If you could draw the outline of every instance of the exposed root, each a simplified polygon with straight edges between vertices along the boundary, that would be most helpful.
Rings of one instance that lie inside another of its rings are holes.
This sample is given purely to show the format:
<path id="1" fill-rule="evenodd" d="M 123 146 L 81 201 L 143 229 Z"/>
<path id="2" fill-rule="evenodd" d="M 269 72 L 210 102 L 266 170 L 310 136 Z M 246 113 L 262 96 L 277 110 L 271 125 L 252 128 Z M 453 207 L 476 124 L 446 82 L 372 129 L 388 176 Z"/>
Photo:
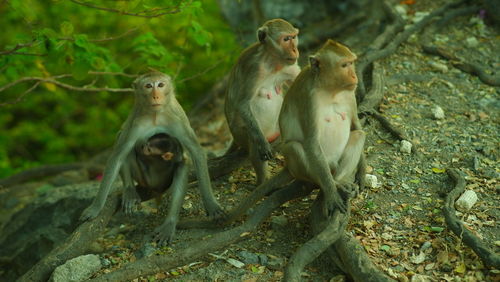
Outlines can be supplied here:
<path id="1" fill-rule="evenodd" d="M 443 211 L 447 225 L 458 237 L 478 255 L 485 265 L 496 269 L 500 269 L 500 256 L 491 251 L 488 247 L 484 245 L 482 241 L 466 228 L 456 216 L 455 211 L 454 204 L 456 200 L 465 190 L 465 180 L 456 169 L 447 169 L 448 176 L 453 180 L 455 187 L 447 194 Z"/>
<path id="2" fill-rule="evenodd" d="M 333 216 L 329 219 L 327 225 L 322 231 L 300 247 L 294 254 L 287 265 L 284 278 L 285 281 L 302 281 L 301 277 L 301 273 L 306 265 L 310 263 L 320 255 L 343 235 L 349 219 L 349 214 L 344 214 L 336 210 Z"/>
<path id="3" fill-rule="evenodd" d="M 216 234 L 205 240 L 201 240 L 193 244 L 189 247 L 178 252 L 174 255 L 170 254 L 166 255 L 150 256 L 125 265 L 116 271 L 107 273 L 90 281 L 126 281 L 131 280 L 139 276 L 144 276 L 153 274 L 184 265 L 208 254 L 207 253 L 216 251 L 244 238 L 256 229 L 258 225 L 270 215 L 273 211 L 284 203 L 295 198 L 303 197 L 309 194 L 312 189 L 307 185 L 301 185 L 297 187 L 293 183 L 277 191 L 256 207 L 254 211 L 246 222 L 241 225 L 226 231 Z"/>
<path id="4" fill-rule="evenodd" d="M 92 242 L 104 231 L 106 226 L 117 208 L 118 204 L 118 197 L 116 193 L 113 193 L 108 199 L 101 213 L 94 219 L 83 223 L 62 243 L 55 248 L 21 277 L 17 280 L 20 282 L 29 281 L 47 281 L 54 269 L 68 260 L 84 254 Z"/>
<path id="5" fill-rule="evenodd" d="M 480 65 L 466 61 L 457 57 L 446 50 L 442 47 L 433 46 L 427 45 L 423 45 L 422 48 L 425 52 L 430 54 L 437 55 L 450 61 L 453 66 L 465 72 L 476 76 L 484 83 L 493 86 L 500 86 L 500 75 L 490 74 L 483 69 Z"/>
<path id="6" fill-rule="evenodd" d="M 334 264 L 346 274 L 351 279 L 355 281 L 393 281 L 373 264 L 364 250 L 364 248 L 353 236 L 346 232 L 343 232 L 339 239 L 334 242 L 327 250 L 328 255 Z M 325 230 L 325 226 L 332 223 L 321 212 L 322 200 L 319 196 L 313 204 L 310 218 L 313 232 L 317 234 Z M 348 222 L 348 216 L 344 216 L 344 220 Z"/>

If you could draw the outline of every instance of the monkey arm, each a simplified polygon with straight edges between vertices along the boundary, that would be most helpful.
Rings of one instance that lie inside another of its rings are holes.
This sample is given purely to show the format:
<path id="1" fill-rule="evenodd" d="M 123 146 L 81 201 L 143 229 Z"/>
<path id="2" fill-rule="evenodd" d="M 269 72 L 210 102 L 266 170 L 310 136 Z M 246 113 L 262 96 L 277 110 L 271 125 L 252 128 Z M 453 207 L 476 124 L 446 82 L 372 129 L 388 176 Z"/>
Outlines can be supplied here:
<path id="1" fill-rule="evenodd" d="M 124 132 L 120 133 L 118 140 L 114 147 L 113 151 L 106 165 L 102 181 L 100 184 L 99 190 L 91 205 L 86 209 L 83 212 L 80 218 L 82 220 L 86 220 L 94 218 L 99 214 L 105 203 L 112 186 L 128 154 L 132 150 L 137 138 L 137 134 L 131 130 L 124 130 Z"/>
<path id="2" fill-rule="evenodd" d="M 185 116 L 185 120 L 182 123 L 186 125 L 180 126 L 176 129 L 180 132 L 176 135 L 180 142 L 187 150 L 194 167 L 195 172 L 198 180 L 198 185 L 202 198 L 204 206 L 208 216 L 212 218 L 218 218 L 223 217 L 224 213 L 213 193 L 210 179 L 208 171 L 207 159 L 202 147 L 199 143 L 196 136 L 187 119 Z"/>

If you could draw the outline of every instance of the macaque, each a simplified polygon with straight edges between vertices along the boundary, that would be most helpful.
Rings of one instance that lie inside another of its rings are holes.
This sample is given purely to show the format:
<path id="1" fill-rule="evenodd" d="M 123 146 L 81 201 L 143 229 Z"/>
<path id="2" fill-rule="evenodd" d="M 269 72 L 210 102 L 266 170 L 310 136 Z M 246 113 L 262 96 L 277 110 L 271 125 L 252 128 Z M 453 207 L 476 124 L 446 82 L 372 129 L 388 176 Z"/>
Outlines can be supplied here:
<path id="1" fill-rule="evenodd" d="M 258 185 L 270 176 L 266 164 L 273 156 L 271 144 L 279 138 L 280 134 L 278 123 L 279 114 L 283 100 L 283 85 L 294 80 L 300 71 L 297 61 L 299 55 L 298 46 L 298 30 L 285 20 L 279 19 L 274 19 L 266 22 L 257 32 L 258 41 L 243 51 L 230 74 L 228 89 L 225 101 L 225 113 L 233 139 L 234 145 L 248 151 L 251 162 L 256 172 Z"/>
<path id="2" fill-rule="evenodd" d="M 164 133 L 159 133 L 151 137 L 143 144 L 137 144 L 120 171 L 120 174 L 124 183 L 124 189 L 122 197 L 122 208 L 126 214 L 132 213 L 140 202 L 148 200 L 155 197 L 160 198 L 163 193 L 169 189 L 172 193 L 172 197 L 169 204 L 169 211 L 164 223 L 155 229 L 155 234 L 154 238 L 161 246 L 171 242 L 175 232 L 179 214 L 186 191 L 188 169 L 186 164 L 182 146 L 177 139 Z"/>
<path id="3" fill-rule="evenodd" d="M 164 133 L 178 141 L 182 147 L 182 151 L 187 151 L 188 155 L 185 163 L 181 163 L 175 170 L 172 181 L 173 191 L 172 202 L 176 201 L 162 226 L 164 230 L 160 232 L 160 242 L 168 242 L 175 230 L 175 226 L 178 220 L 177 212 L 171 212 L 181 204 L 185 191 L 184 185 L 187 172 L 185 166 L 192 163 L 198 180 L 198 185 L 206 212 L 210 218 L 215 219 L 224 217 L 225 213 L 213 195 L 212 189 L 207 167 L 206 155 L 201 147 L 184 111 L 175 97 L 174 86 L 169 76 L 158 72 L 153 72 L 141 76 L 134 81 L 135 97 L 135 103 L 132 111 L 123 125 L 105 169 L 98 193 L 91 205 L 84 210 L 81 216 L 81 220 L 88 220 L 96 217 L 102 209 L 113 184 L 120 172 L 125 186 L 123 199 L 125 211 L 130 211 L 133 205 L 140 202 L 140 197 L 133 187 L 131 178 L 135 178 L 140 186 L 142 180 L 153 181 L 157 184 L 167 179 L 152 177 L 144 179 L 132 175 L 135 170 L 130 167 L 137 163 L 137 148 L 148 143 L 147 140 L 158 134 Z M 173 155 L 165 155 L 166 159 L 180 157 L 179 153 L 174 150 Z M 139 154 L 139 157 L 146 157 L 147 154 Z M 156 185 L 150 183 L 146 185 Z"/>
<path id="4" fill-rule="evenodd" d="M 323 210 L 325 214 L 331 216 L 336 208 L 345 211 L 346 205 L 339 192 L 338 186 L 346 188 L 352 188 L 350 179 L 356 172 L 356 178 L 361 189 L 364 185 L 365 162 L 363 152 L 365 134 L 361 127 L 357 114 L 355 95 L 358 80 L 355 72 L 354 63 L 357 57 L 345 46 L 329 39 L 318 52 L 309 58 L 310 65 L 303 69 L 290 88 L 284 100 L 279 119 L 282 142 L 281 149 L 284 156 L 286 168 L 295 179 L 302 180 L 319 185 L 325 199 Z"/>

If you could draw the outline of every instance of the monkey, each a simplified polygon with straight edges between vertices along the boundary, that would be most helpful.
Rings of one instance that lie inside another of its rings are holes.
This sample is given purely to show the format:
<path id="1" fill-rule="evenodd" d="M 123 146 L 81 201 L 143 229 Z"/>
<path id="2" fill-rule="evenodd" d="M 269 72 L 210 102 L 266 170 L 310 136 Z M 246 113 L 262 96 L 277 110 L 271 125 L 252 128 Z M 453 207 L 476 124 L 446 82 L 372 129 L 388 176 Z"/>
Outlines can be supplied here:
<path id="1" fill-rule="evenodd" d="M 163 245 L 170 243 L 172 240 L 176 229 L 176 225 L 182 203 L 186 192 L 187 178 L 187 167 L 183 153 L 183 149 L 178 139 L 164 133 L 158 133 L 149 138 L 144 144 L 137 144 L 120 171 L 120 175 L 124 183 L 124 189 L 122 197 L 122 209 L 126 214 L 130 214 L 141 201 L 145 201 L 155 197 L 158 198 L 167 190 L 172 191 L 172 198 L 169 204 L 169 211 L 164 223 L 155 229 L 153 239 Z M 133 181 L 137 182 L 136 186 Z"/>
<path id="2" fill-rule="evenodd" d="M 323 205 L 323 212 L 330 217 L 336 208 L 346 212 L 346 206 L 339 192 L 338 186 L 351 189 L 349 180 L 354 174 L 361 190 L 364 186 L 365 161 L 363 151 L 365 135 L 357 115 L 357 106 L 355 96 L 358 81 L 354 64 L 357 57 L 347 46 L 329 39 L 315 55 L 309 56 L 309 66 L 305 67 L 291 86 L 284 100 L 279 119 L 282 140 L 281 149 L 284 156 L 286 169 L 296 179 L 319 185 L 324 197 Z"/>
<path id="3" fill-rule="evenodd" d="M 278 123 L 278 118 L 283 99 L 283 86 L 293 81 L 300 71 L 297 61 L 299 56 L 298 43 L 298 34 L 299 30 L 283 19 L 274 19 L 266 22 L 258 29 L 257 34 L 258 41 L 243 51 L 230 72 L 228 87 L 225 98 L 225 114 L 233 139 L 233 143 L 228 151 L 240 148 L 247 151 L 257 176 L 257 184 L 261 184 L 264 180 L 269 178 L 267 163 L 273 156 L 271 144 L 279 139 L 280 133 Z"/>
<path id="4" fill-rule="evenodd" d="M 349 194 L 355 194 L 365 188 L 365 179 L 366 163 L 363 151 L 365 135 L 358 117 L 355 95 L 358 80 L 355 71 L 354 63 L 357 57 L 348 47 L 329 39 L 316 54 L 309 57 L 309 65 L 305 67 L 291 85 L 284 99 L 279 116 L 281 139 L 280 149 L 285 159 L 284 167 L 272 177 L 261 184 L 235 208 L 229 212 L 222 225 L 228 225 L 240 217 L 256 202 L 286 185 L 318 185 L 323 193 L 323 211 L 326 216 L 332 216 L 337 207 L 341 212 L 346 212 L 347 206 L 343 198 Z M 184 226 L 208 227 L 213 226 L 214 222 L 200 221 L 184 222 Z M 353 173 L 358 186 L 354 185 L 351 180 Z"/>
<path id="5" fill-rule="evenodd" d="M 186 165 L 193 165 L 198 181 L 198 186 L 207 215 L 213 219 L 223 218 L 226 214 L 216 199 L 213 193 L 207 167 L 207 161 L 206 156 L 201 147 L 185 113 L 175 97 L 174 85 L 170 76 L 159 72 L 151 72 L 138 77 L 133 84 L 135 95 L 135 102 L 132 110 L 124 124 L 113 147 L 112 152 L 107 162 L 103 177 L 97 194 L 90 206 L 85 209 L 79 219 L 86 220 L 95 218 L 103 208 L 112 185 L 120 172 L 125 184 L 132 184 L 130 166 L 135 162 L 134 157 L 137 146 L 144 144 L 150 137 L 160 133 L 164 133 L 178 140 L 182 147 L 187 153 Z M 125 209 L 141 200 L 138 194 L 132 193 L 133 189 L 125 186 Z M 187 173 L 182 165 L 176 169 L 173 181 L 176 186 L 177 181 L 181 182 Z M 170 214 L 167 218 L 170 222 L 167 227 L 175 230 L 175 224 L 178 220 L 177 215 Z M 183 200 L 178 194 L 185 193 L 181 189 L 174 189 L 173 200 Z M 172 230 L 161 233 L 164 234 L 171 234 Z M 177 174 L 181 174 L 178 178 Z"/>

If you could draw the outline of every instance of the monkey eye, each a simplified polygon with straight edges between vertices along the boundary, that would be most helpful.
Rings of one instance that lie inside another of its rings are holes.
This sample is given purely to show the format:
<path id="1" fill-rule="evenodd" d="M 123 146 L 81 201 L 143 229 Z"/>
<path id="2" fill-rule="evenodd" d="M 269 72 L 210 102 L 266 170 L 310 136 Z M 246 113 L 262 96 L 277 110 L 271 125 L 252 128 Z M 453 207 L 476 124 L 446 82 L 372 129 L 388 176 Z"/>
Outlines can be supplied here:
<path id="1" fill-rule="evenodd" d="M 347 62 L 345 64 L 344 62 L 341 66 L 343 67 L 341 68 L 345 68 L 353 64 L 351 63 L 353 62 Z"/>
<path id="2" fill-rule="evenodd" d="M 152 88 L 153 87 L 151 83 L 149 83 L 144 86 L 147 88 Z"/>
<path id="3" fill-rule="evenodd" d="M 291 39 L 293 38 L 290 36 L 286 36 L 286 38 L 285 36 L 283 40 L 286 42 L 290 40 Z"/>
<path id="4" fill-rule="evenodd" d="M 165 83 L 161 82 L 158 84 L 158 88 L 159 86 L 160 88 L 164 86 L 164 84 Z"/>

